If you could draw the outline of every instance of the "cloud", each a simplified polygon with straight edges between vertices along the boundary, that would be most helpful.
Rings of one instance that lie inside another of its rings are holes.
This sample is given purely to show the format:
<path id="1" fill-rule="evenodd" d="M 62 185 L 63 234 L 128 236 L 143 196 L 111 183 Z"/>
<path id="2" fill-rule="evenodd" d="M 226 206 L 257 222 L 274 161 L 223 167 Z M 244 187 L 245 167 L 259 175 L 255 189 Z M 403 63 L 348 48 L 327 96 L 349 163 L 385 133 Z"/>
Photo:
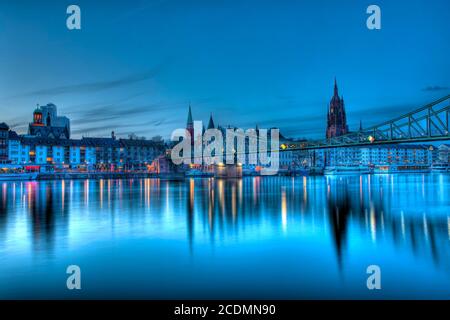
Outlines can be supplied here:
<path id="1" fill-rule="evenodd" d="M 23 130 L 27 129 L 28 125 L 28 123 L 23 121 L 24 122 L 15 122 L 8 124 L 11 130 Z"/>
<path id="2" fill-rule="evenodd" d="M 127 104 L 115 104 L 115 103 L 93 107 L 84 110 L 80 110 L 73 114 L 77 117 L 70 121 L 76 125 L 99 123 L 105 123 L 106 120 L 110 123 L 114 120 L 130 121 L 132 124 L 132 116 L 143 116 L 151 114 L 154 115 L 154 111 L 182 109 L 186 109 L 186 103 L 182 102 L 178 103 L 162 102 L 152 103 L 143 105 Z"/>
<path id="3" fill-rule="evenodd" d="M 25 97 L 29 97 L 51 95 L 53 96 L 58 95 L 74 93 L 76 94 L 93 93 L 105 90 L 126 86 L 148 80 L 153 78 L 160 73 L 163 68 L 164 64 L 161 64 L 151 70 L 141 73 L 130 75 L 117 79 L 104 81 L 92 82 L 77 84 L 53 87 L 54 88 L 47 88 L 28 92 L 10 97 L 9 98 Z"/>
<path id="4" fill-rule="evenodd" d="M 441 91 L 450 89 L 449 87 L 436 85 L 434 86 L 428 86 L 422 89 L 422 91 L 426 91 L 430 92 Z"/>
<path id="5" fill-rule="evenodd" d="M 75 129 L 72 129 L 72 134 L 79 135 L 89 134 L 91 136 L 96 133 L 100 133 L 104 135 L 108 135 L 110 131 L 115 131 L 117 135 L 126 135 L 130 133 L 134 133 L 139 134 L 143 133 L 144 135 L 153 129 L 156 129 L 163 125 L 167 125 L 176 122 L 176 120 L 170 119 L 153 119 L 149 121 L 140 122 L 136 123 L 128 122 L 130 123 L 113 123 L 101 125 L 95 125 L 80 126 Z M 127 129 L 127 131 L 123 131 L 123 129 Z M 160 131 L 160 129 L 157 130 Z"/>

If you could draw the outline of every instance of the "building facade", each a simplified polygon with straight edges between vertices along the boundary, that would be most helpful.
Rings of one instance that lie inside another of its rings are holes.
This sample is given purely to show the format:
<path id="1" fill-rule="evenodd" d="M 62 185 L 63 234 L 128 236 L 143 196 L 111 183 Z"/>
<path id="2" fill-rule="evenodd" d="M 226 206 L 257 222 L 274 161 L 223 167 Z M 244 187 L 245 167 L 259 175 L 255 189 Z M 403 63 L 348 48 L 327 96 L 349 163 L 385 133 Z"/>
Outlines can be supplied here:
<path id="1" fill-rule="evenodd" d="M 436 163 L 449 164 L 450 162 L 450 144 L 443 144 L 438 147 L 437 152 Z"/>
<path id="2" fill-rule="evenodd" d="M 434 147 L 430 145 L 421 145 L 399 144 L 397 145 L 380 145 L 357 147 L 346 147 L 320 150 L 316 151 L 316 155 L 325 166 L 362 166 L 385 165 L 432 165 L 434 157 Z"/>
<path id="3" fill-rule="evenodd" d="M 110 138 L 101 138 L 83 137 L 79 139 L 70 139 L 70 122 L 68 118 L 57 116 L 56 106 L 50 104 L 37 108 L 33 114 L 33 121 L 29 126 L 28 135 L 19 135 L 13 131 L 5 124 L 0 124 L 0 157 L 1 161 L 15 165 L 38 166 L 41 171 L 76 170 L 116 171 L 121 170 L 146 170 L 155 158 L 164 153 L 165 147 L 163 141 L 151 141 L 140 139 L 116 139 L 113 131 Z"/>
<path id="4" fill-rule="evenodd" d="M 57 115 L 57 108 L 54 104 L 50 103 L 44 106 L 38 106 L 33 113 L 33 121 L 29 125 L 28 131 L 28 135 L 46 138 L 63 138 L 70 139 L 70 120 L 66 117 Z"/>
<path id="5" fill-rule="evenodd" d="M 9 129 L 8 125 L 4 123 L 0 123 L 0 163 L 7 163 L 8 161 L 8 147 L 9 141 L 8 143 L 9 137 Z"/>

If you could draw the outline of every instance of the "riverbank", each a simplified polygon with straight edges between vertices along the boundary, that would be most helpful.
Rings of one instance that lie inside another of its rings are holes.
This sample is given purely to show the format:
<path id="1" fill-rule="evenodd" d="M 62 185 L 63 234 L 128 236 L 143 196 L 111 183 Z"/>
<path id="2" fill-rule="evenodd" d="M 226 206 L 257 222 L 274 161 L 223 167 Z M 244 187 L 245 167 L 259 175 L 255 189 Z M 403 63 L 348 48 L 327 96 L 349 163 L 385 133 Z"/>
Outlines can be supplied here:
<path id="1" fill-rule="evenodd" d="M 127 173 L 113 172 L 93 172 L 77 173 L 71 172 L 73 173 L 39 173 L 36 180 L 54 180 L 77 179 L 134 179 L 151 178 L 155 178 L 171 180 L 182 180 L 186 177 L 181 173 L 172 173 L 168 174 L 162 173 L 162 174 L 142 172 Z"/>
<path id="2" fill-rule="evenodd" d="M 107 179 L 140 179 L 153 178 L 165 180 L 183 181 L 188 178 L 210 178 L 215 176 L 211 174 L 197 175 L 191 175 L 183 173 L 147 173 L 143 172 L 133 173 L 103 172 L 86 172 L 82 173 L 74 172 L 60 172 L 56 173 L 34 173 L 12 174 L 0 174 L 0 181 L 31 181 L 62 180 L 81 180 L 90 179 L 94 180 Z M 348 176 L 357 175 L 373 175 L 396 174 L 405 174 L 424 173 L 428 174 L 439 173 L 450 173 L 449 171 L 413 171 L 403 172 L 400 171 L 396 172 L 347 172 L 316 174 L 294 173 L 289 174 L 285 173 L 279 173 L 272 176 L 340 176 L 344 175 Z M 250 177 L 259 176 L 261 175 L 249 174 L 244 174 L 243 177 Z M 220 179 L 224 177 L 215 177 Z"/>

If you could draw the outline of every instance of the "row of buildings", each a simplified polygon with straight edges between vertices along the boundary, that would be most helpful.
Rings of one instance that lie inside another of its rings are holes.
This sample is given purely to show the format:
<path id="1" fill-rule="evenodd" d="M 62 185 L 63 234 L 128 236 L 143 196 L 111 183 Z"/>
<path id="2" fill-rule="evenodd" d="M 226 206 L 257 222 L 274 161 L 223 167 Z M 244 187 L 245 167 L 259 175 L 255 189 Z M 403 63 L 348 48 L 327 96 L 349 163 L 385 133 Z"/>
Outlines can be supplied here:
<path id="1" fill-rule="evenodd" d="M 50 103 L 44 106 L 38 106 L 33 113 L 33 121 L 29 124 L 27 134 L 21 135 L 12 130 L 4 123 L 0 123 L 0 163 L 12 166 L 21 166 L 29 170 L 50 171 L 61 170 L 94 171 L 153 171 L 158 172 L 175 170 L 168 157 L 170 145 L 161 140 L 147 140 L 136 138 L 122 139 L 115 136 L 113 131 L 108 138 L 83 137 L 79 139 L 72 139 L 70 132 L 70 120 L 66 117 L 58 115 L 56 106 Z M 413 168 L 430 167 L 434 165 L 443 165 L 448 167 L 450 162 L 450 144 L 426 145 L 420 144 L 372 145 L 360 147 L 349 147 L 300 151 L 293 151 L 283 146 L 299 142 L 284 137 L 280 134 L 279 167 L 281 171 L 291 171 L 308 168 L 323 168 L 340 166 L 347 167 L 401 166 Z M 340 96 L 336 80 L 334 82 L 334 93 L 328 106 L 326 135 L 327 139 L 346 134 L 349 130 L 347 123 L 344 99 Z M 194 124 L 190 105 L 189 107 L 186 130 L 194 137 Z M 218 129 L 224 132 L 231 127 L 215 126 L 212 115 L 209 119 L 207 129 Z M 249 170 L 258 170 L 259 162 L 254 165 L 243 164 Z M 202 165 L 193 165 L 190 169 L 202 170 L 209 169 Z M 248 151 L 248 140 L 246 140 L 246 148 Z M 255 131 L 259 134 L 257 125 Z"/>
<path id="2" fill-rule="evenodd" d="M 76 170 L 80 171 L 89 170 L 107 171 L 130 170 L 149 170 L 155 159 L 164 154 L 166 148 L 163 141 L 158 141 L 138 139 L 128 139 L 116 138 L 113 131 L 110 138 L 102 138 L 84 137 L 80 139 L 70 139 L 70 120 L 66 117 L 57 116 L 57 108 L 53 103 L 36 108 L 33 114 L 33 122 L 29 123 L 28 134 L 20 135 L 11 129 L 4 123 L 0 123 L 0 163 L 14 165 L 20 165 L 27 168 L 42 171 L 67 170 Z"/>
<path id="3" fill-rule="evenodd" d="M 288 146 L 299 142 L 280 136 L 279 168 L 281 172 L 287 172 L 311 168 L 346 167 L 350 168 L 359 167 L 371 168 L 376 166 L 381 167 L 394 166 L 412 170 L 422 170 L 430 167 L 436 164 L 449 164 L 450 158 L 450 145 L 444 144 L 439 146 L 422 144 L 402 144 L 370 145 L 359 147 L 347 147 L 311 150 L 305 151 L 293 151 L 288 148 L 284 149 L 284 146 Z M 343 99 L 334 96 L 330 104 L 330 110 L 328 114 L 328 124 L 326 135 L 328 138 L 349 132 L 347 127 Z M 189 108 L 186 130 L 193 136 L 193 124 L 191 108 Z M 215 126 L 211 115 L 209 119 L 207 129 L 218 129 L 225 134 L 225 130 L 234 127 L 227 127 Z M 263 167 L 258 161 L 256 165 L 249 165 L 247 160 L 244 166 L 244 170 L 258 170 L 258 167 Z M 206 166 L 196 165 L 190 168 L 195 169 L 210 170 Z M 248 160 L 249 156 L 248 151 L 248 140 L 245 141 L 247 151 L 246 158 Z M 335 95 L 337 94 L 337 88 L 335 83 Z M 254 131 L 258 132 L 257 125 Z M 268 143 L 270 146 L 270 138 Z"/>
<path id="4" fill-rule="evenodd" d="M 399 166 L 420 169 L 437 164 L 448 165 L 450 161 L 450 145 L 446 144 L 439 145 L 423 144 L 401 144 L 371 145 L 359 147 L 345 147 L 304 151 L 291 151 L 287 146 L 284 150 L 283 146 L 296 145 L 300 141 L 296 141 L 283 137 L 280 133 L 280 141 L 279 166 L 282 171 L 294 170 L 314 167 L 323 168 L 340 166 L 343 167 L 371 167 L 378 166 L 382 167 L 391 166 Z M 339 91 L 336 79 L 334 80 L 334 91 L 328 107 L 325 138 L 328 139 L 349 133 L 349 128 L 347 122 L 345 106 L 343 97 L 339 95 Z M 186 130 L 193 136 L 194 126 L 191 108 L 189 107 Z M 215 125 L 211 114 L 207 129 L 218 129 L 224 132 L 226 128 Z M 359 130 L 363 130 L 361 124 Z M 250 169 L 253 167 L 246 165 Z M 255 130 L 258 131 L 257 125 Z"/>
<path id="5" fill-rule="evenodd" d="M 368 167 L 375 166 L 383 167 L 394 166 L 408 168 L 415 168 L 419 169 L 436 165 L 448 165 L 450 162 L 450 145 L 446 144 L 437 145 L 413 144 L 388 144 L 386 145 L 373 145 L 358 147 L 345 147 L 330 149 L 326 149 L 295 153 L 284 156 L 288 158 L 292 157 L 294 163 L 299 163 L 307 166 L 328 167 L 340 166 L 347 167 L 364 166 Z M 343 97 L 339 95 L 338 85 L 335 78 L 334 87 L 334 93 L 328 106 L 327 123 L 325 138 L 328 139 L 349 133 L 349 128 L 347 123 L 345 106 Z M 362 124 L 358 130 L 362 130 Z"/>

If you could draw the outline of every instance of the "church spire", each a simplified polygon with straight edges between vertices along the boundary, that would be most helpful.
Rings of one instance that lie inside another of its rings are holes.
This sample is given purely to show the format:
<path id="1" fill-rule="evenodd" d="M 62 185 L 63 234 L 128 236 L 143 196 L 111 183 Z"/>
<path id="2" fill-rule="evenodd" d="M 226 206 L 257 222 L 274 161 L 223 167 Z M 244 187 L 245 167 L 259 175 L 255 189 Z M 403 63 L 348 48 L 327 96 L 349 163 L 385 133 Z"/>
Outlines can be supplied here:
<path id="1" fill-rule="evenodd" d="M 193 121 L 192 116 L 191 105 L 189 102 L 189 109 L 188 114 L 187 125 L 188 129 L 189 127 L 193 127 Z"/>
<path id="2" fill-rule="evenodd" d="M 215 128 L 213 119 L 212 114 L 211 112 L 208 124 L 207 129 L 213 129 Z"/>
<path id="3" fill-rule="evenodd" d="M 336 77 L 334 79 L 334 96 L 338 96 L 337 97 L 339 96 L 338 91 L 338 89 Z"/>

